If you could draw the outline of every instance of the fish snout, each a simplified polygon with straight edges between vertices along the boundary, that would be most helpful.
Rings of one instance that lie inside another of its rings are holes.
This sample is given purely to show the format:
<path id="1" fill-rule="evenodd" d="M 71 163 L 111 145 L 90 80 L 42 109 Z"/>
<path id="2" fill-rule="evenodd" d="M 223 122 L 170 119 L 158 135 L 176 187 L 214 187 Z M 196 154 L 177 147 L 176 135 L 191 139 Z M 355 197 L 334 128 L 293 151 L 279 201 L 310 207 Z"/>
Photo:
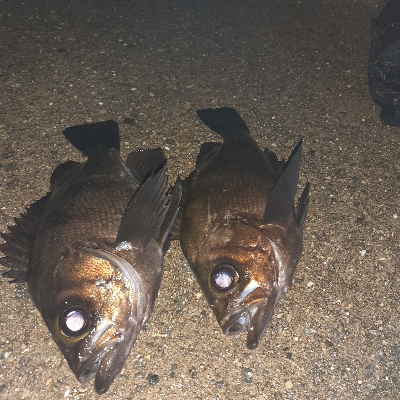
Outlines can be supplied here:
<path id="1" fill-rule="evenodd" d="M 237 334 L 243 332 L 248 332 L 247 337 L 247 347 L 250 349 L 255 349 L 258 345 L 272 317 L 275 306 L 277 301 L 275 292 L 268 295 L 262 287 L 258 287 L 247 295 L 240 304 L 236 307 L 221 320 L 220 325 L 224 334 L 227 336 Z"/>
<path id="2" fill-rule="evenodd" d="M 95 378 L 94 386 L 97 393 L 102 394 L 108 390 L 115 378 L 120 372 L 132 348 L 141 327 L 132 330 L 129 336 L 121 330 L 117 329 L 114 324 L 108 324 L 95 334 L 86 347 L 84 353 L 79 355 L 79 361 L 75 367 L 71 366 L 79 382 L 85 383 Z"/>
<path id="3" fill-rule="evenodd" d="M 233 310 L 225 315 L 220 322 L 223 333 L 227 336 L 236 334 L 243 332 L 248 331 L 253 317 L 259 307 L 265 304 L 267 300 L 267 296 L 264 290 L 258 286 L 243 299 L 239 298 L 237 301 L 238 305 L 231 307 L 226 307 L 227 309 L 231 308 Z"/>

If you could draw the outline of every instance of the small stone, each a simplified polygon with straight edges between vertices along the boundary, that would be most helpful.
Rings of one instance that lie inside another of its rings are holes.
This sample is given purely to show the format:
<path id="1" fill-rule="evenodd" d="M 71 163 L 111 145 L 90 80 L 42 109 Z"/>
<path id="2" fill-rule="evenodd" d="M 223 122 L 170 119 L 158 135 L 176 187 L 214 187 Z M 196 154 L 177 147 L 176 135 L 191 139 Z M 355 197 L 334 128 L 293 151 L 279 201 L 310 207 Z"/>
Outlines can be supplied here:
<path id="1" fill-rule="evenodd" d="M 362 257 L 365 256 L 366 252 L 366 250 L 360 250 L 359 252 Z"/>
<path id="2" fill-rule="evenodd" d="M 293 388 L 293 384 L 291 380 L 287 380 L 289 381 L 285 382 L 285 389 L 288 389 L 289 390 Z"/>
<path id="3" fill-rule="evenodd" d="M 308 324 L 307 324 L 303 330 L 303 334 L 306 335 L 311 335 L 317 332 L 316 331 L 314 328 L 313 328 Z"/>
<path id="4" fill-rule="evenodd" d="M 194 367 L 193 367 L 189 369 L 189 375 L 191 379 L 196 379 L 197 377 L 197 369 Z"/>
<path id="5" fill-rule="evenodd" d="M 398 347 L 394 347 L 391 349 L 391 353 L 393 357 L 400 357 L 400 346 L 396 346 Z"/>
<path id="6" fill-rule="evenodd" d="M 154 385 L 158 383 L 159 381 L 159 376 L 156 374 L 149 374 L 147 378 L 148 382 L 150 385 Z"/>
<path id="7" fill-rule="evenodd" d="M 339 332 L 336 330 L 334 330 L 333 335 L 333 339 L 335 343 L 339 343 L 337 342 L 339 341 L 341 336 Z"/>
<path id="8" fill-rule="evenodd" d="M 245 382 L 247 383 L 251 383 L 253 374 L 250 368 L 249 368 L 246 367 L 241 369 L 241 375 Z"/>

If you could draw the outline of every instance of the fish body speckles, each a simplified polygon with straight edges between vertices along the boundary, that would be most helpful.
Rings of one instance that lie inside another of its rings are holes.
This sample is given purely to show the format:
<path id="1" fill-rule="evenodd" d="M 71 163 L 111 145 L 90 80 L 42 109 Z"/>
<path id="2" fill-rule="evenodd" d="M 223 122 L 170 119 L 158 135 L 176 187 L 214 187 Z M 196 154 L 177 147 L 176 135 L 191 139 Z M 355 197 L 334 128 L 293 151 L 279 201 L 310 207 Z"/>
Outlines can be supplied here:
<path id="1" fill-rule="evenodd" d="M 180 218 L 180 237 L 182 250 L 196 276 L 203 291 L 225 335 L 247 331 L 247 346 L 251 349 L 257 347 L 269 323 L 276 305 L 281 295 L 291 284 L 296 266 L 301 256 L 302 244 L 302 229 L 309 202 L 309 185 L 307 184 L 296 206 L 293 201 L 296 195 L 301 155 L 301 142 L 296 146 L 287 162 L 279 161 L 274 153 L 267 150 L 263 152 L 252 138 L 244 121 L 233 108 L 203 109 L 197 112 L 201 120 L 224 139 L 223 143 L 204 143 L 196 163 L 196 168 L 185 182 L 187 186 Z"/>

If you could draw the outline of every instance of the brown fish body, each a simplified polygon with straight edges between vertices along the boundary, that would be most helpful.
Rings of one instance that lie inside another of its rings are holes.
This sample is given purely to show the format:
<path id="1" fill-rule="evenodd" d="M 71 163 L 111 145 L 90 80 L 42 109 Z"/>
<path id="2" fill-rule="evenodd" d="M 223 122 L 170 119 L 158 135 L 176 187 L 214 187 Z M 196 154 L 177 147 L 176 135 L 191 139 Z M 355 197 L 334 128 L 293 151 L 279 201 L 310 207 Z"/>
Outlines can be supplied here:
<path id="1" fill-rule="evenodd" d="M 7 257 L 0 259 L 0 263 L 12 269 L 2 275 L 20 281 L 27 281 L 30 293 L 53 337 L 80 382 L 86 382 L 94 378 L 96 391 L 100 394 L 106 392 L 116 376 L 122 368 L 143 325 L 151 314 L 161 281 L 165 240 L 177 212 L 180 195 L 179 184 L 171 194 L 168 189 L 164 155 L 160 149 L 140 150 L 130 153 L 126 164 L 119 158 L 119 137 L 117 124 L 112 121 L 69 128 L 63 132 L 69 141 L 89 157 L 85 163 L 66 162 L 55 169 L 51 178 L 50 192 L 29 209 L 4 238 L 6 242 L 0 249 Z"/>
<path id="2" fill-rule="evenodd" d="M 120 159 L 118 150 L 99 147 L 96 157 L 96 166 L 91 160 L 76 168 L 72 175 L 61 183 L 55 182 L 50 189 L 50 197 L 35 238 L 28 279 L 34 300 L 44 292 L 33 288 L 37 285 L 43 285 L 60 256 L 60 252 L 67 248 L 72 244 L 79 244 L 92 246 L 97 243 L 110 246 L 115 242 L 123 214 L 130 200 L 140 185 Z M 110 200 L 110 190 L 115 195 Z"/>
<path id="3" fill-rule="evenodd" d="M 282 293 L 290 286 L 297 263 L 301 255 L 302 241 L 301 225 L 304 220 L 308 202 L 308 185 L 296 212 L 293 203 L 297 186 L 300 144 L 284 168 L 284 162 L 279 162 L 272 152 L 263 152 L 249 135 L 249 131 L 240 116 L 232 109 L 223 108 L 214 110 L 202 110 L 198 112 L 200 119 L 224 138 L 224 144 L 204 144 L 194 170 L 189 180 L 189 185 L 182 216 L 180 236 L 182 250 L 195 274 L 224 333 L 228 335 L 244 331 L 248 332 L 247 344 L 250 349 L 257 346 L 272 316 L 274 308 Z"/>

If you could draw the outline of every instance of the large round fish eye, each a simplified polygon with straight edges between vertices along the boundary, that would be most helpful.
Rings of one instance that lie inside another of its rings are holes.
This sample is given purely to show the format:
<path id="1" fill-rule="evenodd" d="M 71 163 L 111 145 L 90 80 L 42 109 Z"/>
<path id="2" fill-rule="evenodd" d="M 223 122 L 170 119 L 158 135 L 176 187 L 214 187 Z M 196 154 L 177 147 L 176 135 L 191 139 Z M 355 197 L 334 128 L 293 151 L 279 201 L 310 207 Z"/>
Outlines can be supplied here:
<path id="1" fill-rule="evenodd" d="M 67 337 L 76 338 L 82 336 L 90 330 L 92 318 L 90 312 L 85 308 L 79 305 L 73 305 L 68 307 L 62 311 L 59 317 L 59 328 L 62 333 Z"/>
<path id="2" fill-rule="evenodd" d="M 222 293 L 230 291 L 236 287 L 239 282 L 239 275 L 237 271 L 233 266 L 229 264 L 223 263 L 215 267 L 211 274 L 211 284 L 213 288 L 217 291 Z"/>

